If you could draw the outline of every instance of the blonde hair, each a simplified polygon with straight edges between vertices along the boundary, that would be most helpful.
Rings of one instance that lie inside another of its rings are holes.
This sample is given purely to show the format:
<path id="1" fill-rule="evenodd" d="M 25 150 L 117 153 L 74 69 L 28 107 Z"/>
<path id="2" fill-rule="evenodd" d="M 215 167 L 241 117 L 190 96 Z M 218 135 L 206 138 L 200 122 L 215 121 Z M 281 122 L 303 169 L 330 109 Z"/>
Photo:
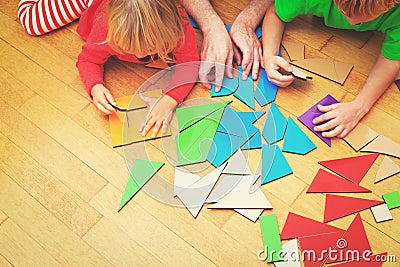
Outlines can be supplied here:
<path id="1" fill-rule="evenodd" d="M 344 13 L 349 17 L 370 16 L 374 16 L 378 14 L 384 13 L 396 5 L 400 1 L 396 0 L 334 0 L 334 2 L 340 10 Z"/>
<path id="2" fill-rule="evenodd" d="M 183 33 L 182 19 L 175 0 L 109 0 L 107 4 L 106 10 L 108 18 L 108 33 L 106 41 L 112 48 L 120 53 L 127 53 L 138 54 L 145 53 L 148 55 L 157 53 L 159 58 L 167 62 L 173 60 L 167 55 L 174 50 L 177 45 L 180 38 L 184 38 Z"/>

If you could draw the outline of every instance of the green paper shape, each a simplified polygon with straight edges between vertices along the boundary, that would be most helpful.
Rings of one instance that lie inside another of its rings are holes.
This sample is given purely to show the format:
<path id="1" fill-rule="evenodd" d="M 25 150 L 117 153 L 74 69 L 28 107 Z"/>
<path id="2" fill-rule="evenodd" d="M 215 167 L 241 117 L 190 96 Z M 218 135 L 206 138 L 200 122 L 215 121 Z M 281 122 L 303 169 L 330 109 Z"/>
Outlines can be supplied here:
<path id="1" fill-rule="evenodd" d="M 264 254 L 265 252 L 267 262 L 274 262 L 283 260 L 282 253 L 278 253 L 282 251 L 282 246 L 280 238 L 276 215 L 271 213 L 270 215 L 265 215 L 259 217 L 262 234 L 263 239 L 264 243 Z"/>
<path id="2" fill-rule="evenodd" d="M 287 152 L 304 155 L 316 148 L 316 146 L 312 141 L 296 123 L 289 115 L 284 142 L 282 150 L 283 152 Z"/>
<path id="3" fill-rule="evenodd" d="M 382 196 L 386 203 L 390 211 L 391 208 L 392 209 L 400 207 L 400 196 L 399 191 L 392 191 L 394 192 L 387 193 Z"/>
<path id="4" fill-rule="evenodd" d="M 140 189 L 164 164 L 163 162 L 159 162 L 147 160 L 135 159 L 123 194 L 122 199 L 119 206 L 118 213 L 127 203 Z"/>
<path id="5" fill-rule="evenodd" d="M 211 114 L 223 108 L 227 105 L 233 101 L 225 101 L 223 102 L 219 102 L 208 104 L 184 107 L 176 109 L 176 114 L 178 118 L 178 127 L 180 132 L 181 132 L 195 124 Z"/>

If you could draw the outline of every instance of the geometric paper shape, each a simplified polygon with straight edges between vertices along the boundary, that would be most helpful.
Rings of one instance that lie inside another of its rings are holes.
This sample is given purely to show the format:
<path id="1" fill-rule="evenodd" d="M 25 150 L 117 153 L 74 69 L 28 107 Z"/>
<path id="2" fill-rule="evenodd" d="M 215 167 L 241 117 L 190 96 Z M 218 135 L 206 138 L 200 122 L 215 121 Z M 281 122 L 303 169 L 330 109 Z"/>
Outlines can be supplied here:
<path id="1" fill-rule="evenodd" d="M 245 217 L 254 222 L 256 222 L 260 215 L 263 213 L 264 209 L 234 209 L 234 211 L 240 214 Z"/>
<path id="2" fill-rule="evenodd" d="M 371 247 L 368 240 L 362 221 L 360 214 L 358 213 L 340 240 L 337 241 L 335 249 L 338 251 L 336 253 L 327 259 L 326 263 L 330 263 L 347 260 L 353 260 L 362 257 L 362 255 L 366 255 L 364 253 L 370 252 L 369 256 L 372 254 Z"/>
<path id="3" fill-rule="evenodd" d="M 175 168 L 174 185 L 174 191 L 173 196 L 175 196 L 181 191 L 187 189 L 191 185 L 201 179 L 201 177 L 190 172 L 186 170 L 177 167 Z"/>
<path id="4" fill-rule="evenodd" d="M 360 150 L 362 152 L 375 152 L 395 157 L 400 158 L 400 144 L 396 143 L 390 139 L 382 135 L 380 135 L 367 145 Z"/>
<path id="5" fill-rule="evenodd" d="M 288 119 L 288 123 L 284 140 L 282 151 L 304 155 L 316 148 L 316 146 L 311 140 L 302 130 L 295 122 L 290 116 Z"/>
<path id="6" fill-rule="evenodd" d="M 282 262 L 276 261 L 278 262 L 274 262 L 275 267 L 300 267 L 300 256 L 298 250 L 298 241 L 297 239 L 293 239 L 282 245 L 282 251 L 286 253 Z"/>
<path id="7" fill-rule="evenodd" d="M 210 194 L 204 203 L 215 203 L 221 200 L 222 199 L 238 186 L 239 186 L 242 176 L 225 176 L 215 187 Z"/>
<path id="8" fill-rule="evenodd" d="M 162 95 L 162 90 L 158 89 L 157 90 L 145 91 L 146 92 L 137 93 L 133 95 L 123 96 L 125 97 L 120 97 L 115 99 L 116 103 L 116 105 L 111 105 L 115 108 L 120 111 L 129 111 L 137 109 L 146 108 L 147 106 L 146 102 L 140 97 L 143 96 L 153 98 L 160 98 Z"/>
<path id="9" fill-rule="evenodd" d="M 222 173 L 226 174 L 230 174 L 247 175 L 251 175 L 252 173 L 247 163 L 247 160 L 243 154 L 243 153 L 240 149 L 234 154 L 233 154 L 227 166 Z"/>
<path id="10" fill-rule="evenodd" d="M 268 143 L 268 144 L 272 144 L 280 140 L 284 137 L 285 129 L 286 129 L 287 121 L 285 117 L 281 112 L 274 102 L 272 102 L 270 106 L 270 108 L 264 127 L 262 134 L 265 139 Z"/>
<path id="11" fill-rule="evenodd" d="M 320 168 L 319 170 L 307 191 L 307 193 L 354 193 L 371 192 L 371 190 L 367 189 L 347 180 L 326 171 Z"/>
<path id="12" fill-rule="evenodd" d="M 262 235 L 264 244 L 264 248 L 267 262 L 274 262 L 283 260 L 281 253 L 276 253 L 282 250 L 282 246 L 279 234 L 277 219 L 275 214 L 272 214 L 259 217 Z M 269 253 L 273 250 L 275 253 Z"/>
<path id="13" fill-rule="evenodd" d="M 358 151 L 363 147 L 369 143 L 379 135 L 379 134 L 367 126 L 361 123 L 357 123 L 359 124 L 343 139 L 356 151 Z"/>
<path id="14" fill-rule="evenodd" d="M 400 90 L 400 79 L 396 80 L 395 79 L 395 83 L 399 90 Z"/>
<path id="15" fill-rule="evenodd" d="M 400 196 L 399 191 L 392 191 L 394 192 L 387 193 L 382 195 L 383 199 L 384 199 L 389 209 L 392 209 L 400 207 Z"/>
<path id="16" fill-rule="evenodd" d="M 215 91 L 215 84 L 212 84 L 210 92 L 212 97 L 227 96 L 233 94 L 237 89 L 239 85 L 239 79 L 237 76 L 232 78 L 224 77 L 224 78 L 222 82 L 222 86 L 220 87 L 220 91 L 218 92 Z"/>
<path id="17" fill-rule="evenodd" d="M 387 257 L 387 252 L 369 256 L 367 259 L 361 258 L 353 261 L 349 261 L 333 265 L 336 267 L 380 267 L 382 266 L 384 262 L 382 259 L 386 259 Z"/>
<path id="18" fill-rule="evenodd" d="M 264 106 L 274 101 L 276 97 L 278 86 L 274 84 L 268 80 L 268 77 L 264 69 L 262 67 L 258 83 L 256 87 L 255 98 L 259 104 L 260 106 Z"/>
<path id="19" fill-rule="evenodd" d="M 275 180 L 290 174 L 293 172 L 290 166 L 280 149 L 277 145 L 263 145 L 262 150 L 262 176 L 261 185 Z"/>
<path id="20" fill-rule="evenodd" d="M 226 165 L 225 164 L 214 170 L 198 181 L 191 185 L 187 189 L 180 191 L 177 195 L 182 202 L 190 212 L 195 219 L 200 211 L 204 203 L 218 179 Z"/>
<path id="21" fill-rule="evenodd" d="M 390 211 L 386 203 L 376 206 L 370 208 L 375 220 L 377 223 L 385 221 L 392 220 L 392 216 Z"/>
<path id="22" fill-rule="evenodd" d="M 312 77 L 296 68 L 292 66 L 292 72 L 290 74 L 294 76 L 296 78 L 301 79 L 305 81 L 308 79 L 312 79 Z"/>
<path id="23" fill-rule="evenodd" d="M 150 63 L 145 65 L 145 67 L 149 68 L 160 69 L 162 70 L 167 69 L 170 67 L 166 62 L 160 59 L 156 59 L 158 60 L 153 61 Z"/>
<path id="24" fill-rule="evenodd" d="M 188 15 L 189 21 L 191 25 L 194 29 L 200 29 L 198 25 L 195 20 L 194 20 L 192 16 Z"/>
<path id="25" fill-rule="evenodd" d="M 343 85 L 345 81 L 353 67 L 353 65 L 331 59 L 315 58 L 310 59 L 306 59 L 298 60 L 290 63 L 296 66 L 323 77 Z"/>
<path id="26" fill-rule="evenodd" d="M 245 143 L 241 149 L 244 150 L 255 149 L 262 148 L 261 134 L 259 130 L 248 140 L 249 141 Z"/>
<path id="27" fill-rule="evenodd" d="M 390 157 L 384 156 L 384 158 L 380 165 L 378 170 L 376 176 L 374 183 L 380 182 L 381 181 L 400 172 L 400 166 L 398 165 L 389 158 Z"/>
<path id="28" fill-rule="evenodd" d="M 239 79 L 239 85 L 237 90 L 234 94 L 234 96 L 249 107 L 254 110 L 255 109 L 254 96 L 254 83 L 252 79 L 248 77 L 245 81 L 241 79 Z M 238 68 L 239 77 L 241 75 L 242 71 L 242 69 L 240 65 Z"/>
<path id="29" fill-rule="evenodd" d="M 283 41 L 281 44 L 284 49 L 288 55 L 290 61 L 299 60 L 301 60 L 305 58 L 304 53 L 305 49 L 305 45 L 301 43 L 291 42 L 287 41 Z"/>
<path id="30" fill-rule="evenodd" d="M 304 267 L 320 267 L 328 256 L 326 252 L 328 252 L 330 248 L 333 248 L 337 242 L 343 235 L 344 231 L 338 231 L 340 232 L 325 233 L 325 234 L 309 236 L 301 237 L 299 239 L 300 249 L 302 250 L 302 254 L 306 255 L 303 259 Z M 307 255 L 304 251 L 312 252 Z M 314 258 L 313 255 L 317 255 Z M 325 258 L 321 258 L 322 255 Z"/>
<path id="31" fill-rule="evenodd" d="M 254 135 L 258 130 L 258 128 L 248 121 L 244 119 L 242 115 L 238 115 L 241 113 L 235 111 L 232 107 L 227 106 L 221 119 L 218 127 L 217 131 L 241 137 L 248 139 Z"/>
<path id="32" fill-rule="evenodd" d="M 370 207 L 382 204 L 385 202 L 373 200 L 358 198 L 351 197 L 326 194 L 326 198 L 324 216 L 324 221 L 325 223 L 348 215 L 354 213 L 370 208 Z"/>
<path id="33" fill-rule="evenodd" d="M 375 160 L 379 154 L 373 154 L 358 156 L 336 159 L 332 160 L 320 161 L 318 163 L 336 173 L 354 183 L 359 184 L 359 183 L 372 165 Z"/>
<path id="34" fill-rule="evenodd" d="M 318 235 L 329 233 L 342 231 L 344 234 L 344 230 L 309 218 L 293 213 L 289 212 L 284 225 L 283 229 L 281 233 L 281 240 L 296 238 L 307 236 Z"/>
<path id="35" fill-rule="evenodd" d="M 300 121 L 316 135 L 329 146 L 331 146 L 331 139 L 326 137 L 323 137 L 321 132 L 314 131 L 314 127 L 317 126 L 311 121 L 317 117 L 318 117 L 323 114 L 318 108 L 317 106 L 320 104 L 324 106 L 334 104 L 339 102 L 329 94 L 313 106 L 300 116 L 298 118 L 299 122 Z"/>
<path id="36" fill-rule="evenodd" d="M 147 182 L 164 164 L 163 162 L 159 162 L 147 160 L 135 159 L 131 169 L 130 175 L 127 182 L 118 210 L 118 213 L 126 204 L 143 186 Z"/>
<path id="37" fill-rule="evenodd" d="M 252 124 L 255 122 L 262 116 L 267 112 L 263 111 L 259 111 L 257 112 L 237 112 L 237 114 L 240 118 L 242 121 L 246 121 Z"/>

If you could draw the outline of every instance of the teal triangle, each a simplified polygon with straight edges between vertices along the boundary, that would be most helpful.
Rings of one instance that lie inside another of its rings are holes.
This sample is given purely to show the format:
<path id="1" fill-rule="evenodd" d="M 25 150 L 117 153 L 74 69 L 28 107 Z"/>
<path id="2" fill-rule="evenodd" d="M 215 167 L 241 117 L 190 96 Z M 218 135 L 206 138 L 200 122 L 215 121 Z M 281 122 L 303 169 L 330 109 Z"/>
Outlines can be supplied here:
<path id="1" fill-rule="evenodd" d="M 262 134 L 266 141 L 270 144 L 272 144 L 282 139 L 283 139 L 287 123 L 286 119 L 274 102 L 273 102 L 270 107 L 270 108 L 264 127 Z"/>
<path id="2" fill-rule="evenodd" d="M 222 85 L 219 92 L 216 92 L 215 89 L 215 84 L 212 84 L 210 92 L 211 96 L 214 97 L 227 96 L 232 94 L 235 92 L 239 85 L 239 79 L 237 76 L 232 78 L 225 77 L 223 80 Z"/>
<path id="3" fill-rule="evenodd" d="M 275 180 L 290 174 L 293 172 L 289 164 L 280 149 L 277 145 L 263 145 L 262 150 L 262 178 L 261 185 Z"/>
<path id="4" fill-rule="evenodd" d="M 265 114 L 265 111 L 261 111 L 257 112 L 237 112 L 238 116 L 244 121 L 246 121 L 252 124 L 258 120 L 261 116 Z"/>
<path id="5" fill-rule="evenodd" d="M 239 79 L 239 86 L 237 90 L 234 95 L 234 96 L 249 107 L 253 109 L 254 110 L 255 109 L 254 94 L 254 83 L 250 76 L 245 81 L 240 78 Z M 239 77 L 241 77 L 242 69 L 240 65 L 238 68 Z"/>
<path id="6" fill-rule="evenodd" d="M 140 189 L 164 164 L 163 162 L 159 162 L 147 160 L 135 159 L 131 169 L 130 175 L 127 182 L 118 210 L 119 212 L 126 204 Z"/>
<path id="7" fill-rule="evenodd" d="M 268 80 L 268 77 L 264 69 L 262 69 L 256 89 L 255 95 L 255 99 L 256 99 L 260 106 L 264 106 L 274 101 L 279 87 Z"/>
<path id="8" fill-rule="evenodd" d="M 218 131 L 226 133 L 233 135 L 240 136 L 248 139 L 255 134 L 258 129 L 257 127 L 256 127 L 251 123 L 246 120 L 243 120 L 239 113 L 229 106 L 227 106 L 221 119 L 217 130 Z"/>
<path id="9" fill-rule="evenodd" d="M 261 138 L 261 134 L 259 130 L 249 139 L 249 141 L 245 143 L 241 149 L 243 150 L 256 149 L 261 148 L 262 146 Z"/>
<path id="10" fill-rule="evenodd" d="M 316 148 L 316 146 L 311 140 L 302 130 L 290 116 L 289 118 L 284 141 L 283 148 L 282 150 L 285 152 L 289 152 L 304 155 Z"/>

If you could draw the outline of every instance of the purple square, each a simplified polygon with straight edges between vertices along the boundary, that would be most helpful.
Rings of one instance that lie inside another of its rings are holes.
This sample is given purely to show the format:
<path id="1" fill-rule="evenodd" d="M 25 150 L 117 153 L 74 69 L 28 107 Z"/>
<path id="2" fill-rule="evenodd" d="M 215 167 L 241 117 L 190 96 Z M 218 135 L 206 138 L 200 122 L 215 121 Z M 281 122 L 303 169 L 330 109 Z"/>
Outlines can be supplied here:
<path id="1" fill-rule="evenodd" d="M 396 80 L 395 79 L 395 84 L 396 84 L 399 90 L 400 90 L 400 79 Z"/>
<path id="2" fill-rule="evenodd" d="M 328 95 L 313 106 L 303 114 L 297 118 L 300 121 L 316 135 L 323 141 L 330 146 L 331 146 L 331 139 L 322 136 L 322 132 L 317 132 L 313 129 L 315 125 L 314 125 L 312 121 L 317 117 L 323 114 L 323 113 L 318 110 L 317 106 L 320 104 L 324 106 L 334 104 L 339 102 L 329 94 Z"/>

